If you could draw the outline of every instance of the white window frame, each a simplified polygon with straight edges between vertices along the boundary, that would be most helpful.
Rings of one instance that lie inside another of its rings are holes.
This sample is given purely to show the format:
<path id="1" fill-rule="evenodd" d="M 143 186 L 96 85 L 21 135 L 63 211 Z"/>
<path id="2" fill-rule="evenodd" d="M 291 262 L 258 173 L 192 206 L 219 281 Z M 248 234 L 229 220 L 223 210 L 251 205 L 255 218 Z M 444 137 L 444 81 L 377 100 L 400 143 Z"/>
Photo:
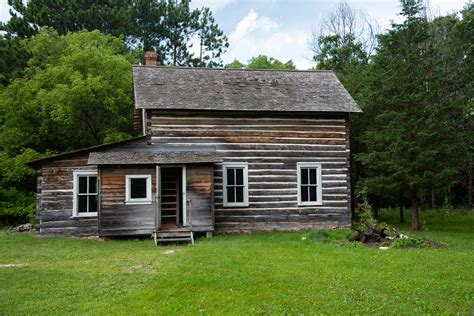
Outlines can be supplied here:
<path id="1" fill-rule="evenodd" d="M 151 174 L 140 174 L 138 175 L 127 175 L 125 176 L 125 180 L 126 194 L 125 203 L 129 205 L 148 204 L 152 204 L 152 178 Z M 146 186 L 147 184 L 146 193 L 146 198 L 131 198 L 131 179 L 146 179 Z"/>
<path id="2" fill-rule="evenodd" d="M 98 197 L 99 197 L 98 190 L 99 192 L 99 185 L 98 180 L 97 171 L 91 170 L 75 170 L 77 171 L 73 171 L 73 217 L 95 217 L 97 216 L 97 212 L 79 212 L 78 209 L 78 202 L 79 186 L 79 182 L 78 180 L 79 176 L 95 176 L 97 179 L 97 184 L 96 191 L 98 191 L 94 194 L 87 194 L 90 195 L 96 195 L 97 197 L 97 202 L 99 203 Z M 89 186 L 89 182 L 88 181 L 87 186 Z"/>
<path id="3" fill-rule="evenodd" d="M 322 206 L 322 181 L 321 168 L 322 168 L 320 163 L 306 162 L 297 162 L 297 197 L 299 206 Z M 301 196 L 301 168 L 309 168 L 316 169 L 316 179 L 317 183 L 316 190 L 316 195 L 317 201 L 302 201 Z"/>
<path id="4" fill-rule="evenodd" d="M 248 184 L 248 163 L 223 163 L 223 170 L 222 168 L 223 176 L 223 207 L 249 207 Z M 232 203 L 227 202 L 227 168 L 243 168 L 243 202 L 230 202 Z"/>

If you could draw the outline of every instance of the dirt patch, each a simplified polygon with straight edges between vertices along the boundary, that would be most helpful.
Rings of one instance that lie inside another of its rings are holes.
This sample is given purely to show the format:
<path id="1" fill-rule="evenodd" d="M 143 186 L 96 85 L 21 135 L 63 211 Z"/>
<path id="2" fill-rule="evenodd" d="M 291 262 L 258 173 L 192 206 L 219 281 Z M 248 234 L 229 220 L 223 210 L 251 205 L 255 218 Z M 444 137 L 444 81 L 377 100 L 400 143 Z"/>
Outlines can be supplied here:
<path id="1" fill-rule="evenodd" d="M 137 273 L 154 274 L 158 272 L 156 270 L 152 265 L 148 264 L 140 264 L 131 267 L 126 270 L 126 273 Z"/>
<path id="2" fill-rule="evenodd" d="M 167 249 L 169 250 L 165 250 L 160 253 L 164 254 L 172 254 L 176 252 L 176 250 L 172 249 Z"/>
<path id="3" fill-rule="evenodd" d="M 0 268 L 4 268 L 21 267 L 25 267 L 29 266 L 28 264 L 24 263 L 8 263 L 6 264 L 0 264 Z"/>

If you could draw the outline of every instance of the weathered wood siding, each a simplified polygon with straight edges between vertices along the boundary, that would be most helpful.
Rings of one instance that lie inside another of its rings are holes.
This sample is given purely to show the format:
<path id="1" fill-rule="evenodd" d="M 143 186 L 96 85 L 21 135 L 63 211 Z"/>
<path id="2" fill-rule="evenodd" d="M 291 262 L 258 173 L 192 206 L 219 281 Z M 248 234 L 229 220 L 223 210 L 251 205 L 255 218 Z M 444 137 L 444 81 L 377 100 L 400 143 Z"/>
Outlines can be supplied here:
<path id="1" fill-rule="evenodd" d="M 155 230 L 155 215 L 156 205 L 155 201 L 156 191 L 156 170 L 154 166 L 136 167 L 131 168 L 124 166 L 103 166 L 99 168 L 101 185 L 100 186 L 100 197 L 101 203 L 99 213 L 99 235 L 103 236 L 126 235 L 134 235 L 149 234 Z M 124 203 L 126 196 L 125 191 L 126 175 L 143 175 L 152 175 L 152 204 L 146 204 L 132 205 Z"/>
<path id="2" fill-rule="evenodd" d="M 88 154 L 83 154 L 77 156 L 58 160 L 45 164 L 42 168 L 38 170 L 37 181 L 37 193 L 36 232 L 40 235 L 86 236 L 97 235 L 97 218 L 73 217 L 73 172 L 76 170 L 96 170 L 96 166 L 87 166 Z"/>
<path id="3" fill-rule="evenodd" d="M 304 229 L 316 227 L 334 227 L 350 225 L 349 145 L 346 114 L 327 114 L 287 115 L 247 113 L 223 113 L 218 115 L 204 112 L 198 113 L 151 111 L 147 117 L 147 129 L 153 144 L 196 145 L 204 145 L 215 146 L 225 162 L 247 162 L 249 174 L 249 207 L 223 207 L 222 194 L 222 164 L 214 164 L 214 186 L 215 230 L 220 231 L 235 231 L 281 229 Z M 317 162 L 322 164 L 322 180 L 323 206 L 297 206 L 297 162 Z"/>
<path id="4" fill-rule="evenodd" d="M 187 208 L 186 208 L 188 223 L 193 227 L 207 227 L 212 231 L 213 221 L 213 203 L 212 199 L 213 177 L 213 166 L 210 164 L 189 164 L 186 169 L 186 188 Z"/>

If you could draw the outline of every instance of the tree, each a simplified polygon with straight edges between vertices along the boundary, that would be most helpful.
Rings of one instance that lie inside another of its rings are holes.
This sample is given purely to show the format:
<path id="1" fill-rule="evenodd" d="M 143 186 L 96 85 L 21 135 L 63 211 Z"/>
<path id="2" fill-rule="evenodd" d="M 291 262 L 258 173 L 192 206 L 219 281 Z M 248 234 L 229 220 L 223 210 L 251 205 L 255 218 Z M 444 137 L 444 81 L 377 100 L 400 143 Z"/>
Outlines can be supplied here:
<path id="1" fill-rule="evenodd" d="M 15 157 L 23 148 L 30 148 L 40 152 L 50 150 L 59 152 L 98 144 L 115 139 L 127 137 L 132 133 L 131 116 L 131 76 L 129 56 L 121 40 L 109 35 L 101 35 L 99 31 L 70 33 L 61 37 L 57 32 L 50 29 L 44 29 L 33 38 L 23 43 L 30 56 L 24 77 L 13 80 L 2 93 L 0 100 L 0 119 L 2 123 L 0 134 L 0 148 Z"/>
<path id="2" fill-rule="evenodd" d="M 246 67 L 247 66 L 239 61 L 240 60 L 235 59 L 230 63 L 225 65 L 225 68 L 231 68 L 238 69 L 242 69 Z"/>
<path id="3" fill-rule="evenodd" d="M 22 46 L 19 38 L 12 37 L 8 35 L 0 35 L 0 85 L 6 86 L 11 80 L 15 78 L 20 77 L 26 64 L 28 57 L 27 53 Z"/>
<path id="4" fill-rule="evenodd" d="M 104 34 L 110 34 L 116 36 L 124 35 L 125 36 L 130 35 L 131 25 L 130 12 L 131 8 L 128 1 L 123 0 L 30 0 L 26 3 L 21 0 L 7 0 L 10 6 L 11 18 L 8 22 L 2 25 L 2 29 L 11 34 L 23 38 L 30 37 L 38 32 L 40 28 L 45 26 L 54 28 L 60 35 L 83 30 L 99 30 Z"/>
<path id="5" fill-rule="evenodd" d="M 140 48 L 144 51 L 155 50 L 159 52 L 159 63 L 183 66 L 211 67 L 222 66 L 221 56 L 229 46 L 227 38 L 217 24 L 209 8 L 195 9 L 190 9 L 189 0 L 135 0 L 131 1 L 121 0 L 31 0 L 25 3 L 21 0 L 8 0 L 11 7 L 11 20 L 0 27 L 0 29 L 6 31 L 10 36 L 22 38 L 29 38 L 37 33 L 41 27 L 52 27 L 61 35 L 82 30 L 98 30 L 103 34 L 110 34 L 114 36 L 122 36 L 129 48 Z M 193 45 L 197 45 L 197 50 L 193 49 Z"/>
<path id="6" fill-rule="evenodd" d="M 247 65 L 243 64 L 239 61 L 235 59 L 234 61 L 224 66 L 227 68 L 236 68 L 243 69 L 241 68 L 252 69 L 296 69 L 295 65 L 292 60 L 288 60 L 288 61 L 284 63 L 277 59 L 264 55 L 260 55 L 256 57 L 253 57 L 249 60 Z"/>
<path id="7" fill-rule="evenodd" d="M 196 37 L 197 36 L 199 43 L 199 56 L 195 59 L 194 65 L 200 67 L 217 67 L 222 66 L 221 56 L 229 46 L 227 37 L 225 36 L 223 32 L 216 23 L 211 11 L 207 8 L 202 8 L 198 20 Z"/>
<path id="8" fill-rule="evenodd" d="M 376 35 L 378 31 L 378 23 L 362 11 L 357 10 L 349 5 L 345 0 L 341 0 L 322 21 L 318 29 L 314 31 L 310 40 L 310 46 L 316 56 L 324 56 L 329 52 L 326 47 L 349 47 L 356 45 L 357 51 L 364 51 L 364 58 L 370 57 L 376 45 Z M 315 57 L 315 61 L 319 62 L 320 58 Z M 325 58 L 330 58 L 330 54 Z"/>
<path id="9" fill-rule="evenodd" d="M 437 76 L 434 71 L 438 60 L 431 44 L 430 24 L 424 13 L 424 8 L 419 0 L 402 0 L 402 15 L 406 20 L 401 24 L 394 24 L 387 34 L 379 35 L 377 53 L 373 58 L 370 86 L 371 93 L 365 109 L 367 128 L 363 136 L 366 152 L 359 154 L 358 159 L 363 163 L 366 173 L 364 182 L 375 195 L 397 195 L 401 192 L 406 191 L 411 198 L 412 230 L 420 229 L 418 210 L 420 197 L 428 190 L 443 187 L 449 187 L 456 181 L 457 171 L 449 161 L 455 161 L 455 154 L 451 145 L 454 135 L 450 128 L 452 122 L 449 118 L 453 109 L 437 99 Z"/>

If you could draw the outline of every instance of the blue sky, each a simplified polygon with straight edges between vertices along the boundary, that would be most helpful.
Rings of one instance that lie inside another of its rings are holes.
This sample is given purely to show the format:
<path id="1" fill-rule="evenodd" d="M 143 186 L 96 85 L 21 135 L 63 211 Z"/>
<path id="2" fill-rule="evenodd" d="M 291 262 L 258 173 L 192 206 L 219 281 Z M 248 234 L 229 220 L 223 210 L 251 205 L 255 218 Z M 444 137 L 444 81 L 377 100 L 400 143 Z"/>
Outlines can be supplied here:
<path id="1" fill-rule="evenodd" d="M 299 69 L 306 69 L 311 67 L 311 58 L 312 54 L 308 42 L 313 31 L 319 26 L 321 19 L 331 11 L 338 1 L 322 0 L 193 0 L 191 6 L 196 7 L 209 6 L 213 12 L 217 22 L 229 38 L 230 48 L 223 57 L 225 64 L 236 58 L 243 62 L 259 54 L 265 54 L 285 61 L 292 59 Z M 398 0 L 346 0 L 351 6 L 366 13 L 378 22 L 382 30 L 389 27 L 391 21 L 399 21 L 400 17 L 396 14 L 400 11 Z M 462 9 L 467 0 L 430 0 L 429 4 L 433 15 L 437 15 L 449 13 Z M 0 21 L 6 21 L 9 17 L 7 0 L 0 0 Z"/>

